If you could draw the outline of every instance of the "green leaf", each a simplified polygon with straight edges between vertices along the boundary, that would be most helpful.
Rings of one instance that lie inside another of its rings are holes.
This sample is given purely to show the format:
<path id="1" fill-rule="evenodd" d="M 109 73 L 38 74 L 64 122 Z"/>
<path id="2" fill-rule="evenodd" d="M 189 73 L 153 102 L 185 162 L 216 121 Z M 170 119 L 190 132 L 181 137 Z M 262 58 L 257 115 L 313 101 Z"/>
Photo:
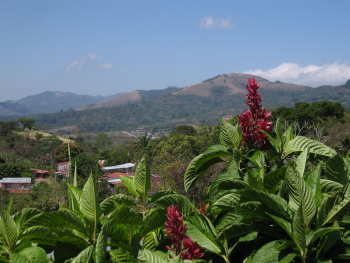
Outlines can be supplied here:
<path id="1" fill-rule="evenodd" d="M 275 132 L 277 136 L 280 140 L 283 140 L 283 129 L 282 122 L 281 118 L 278 118 L 275 123 Z"/>
<path id="2" fill-rule="evenodd" d="M 131 209 L 130 207 L 122 206 L 110 214 L 108 219 L 113 221 L 114 224 L 123 224 L 138 225 L 142 225 L 143 223 L 143 221 L 140 215 L 136 212 L 132 210 Z"/>
<path id="3" fill-rule="evenodd" d="M 95 230 L 97 226 L 99 222 L 100 218 L 102 215 L 102 211 L 99 204 L 95 187 L 96 185 L 96 180 L 95 180 L 93 175 L 91 174 L 86 183 L 83 189 L 83 191 L 80 202 L 80 209 L 84 216 L 92 225 Z"/>
<path id="4" fill-rule="evenodd" d="M 12 252 L 11 255 L 11 262 L 14 263 L 48 263 L 49 261 L 47 256 L 45 250 L 39 247 L 29 247 L 21 250 L 17 252 Z"/>
<path id="5" fill-rule="evenodd" d="M 278 142 L 278 139 L 274 139 L 270 134 L 263 130 L 260 131 L 265 134 L 271 145 L 276 152 L 279 153 L 281 152 L 281 149 Z"/>
<path id="6" fill-rule="evenodd" d="M 77 214 L 82 215 L 82 211 L 81 213 L 80 208 L 81 199 L 83 192 L 83 190 L 77 187 L 68 184 L 68 192 L 70 204 L 70 208 L 77 213 Z"/>
<path id="7" fill-rule="evenodd" d="M 307 164 L 308 154 L 308 149 L 307 149 L 303 151 L 302 151 L 300 155 L 298 157 L 296 163 L 295 161 L 296 166 L 295 169 L 298 175 L 299 174 L 302 178 L 304 175 L 305 168 Z"/>
<path id="8" fill-rule="evenodd" d="M 219 255 L 223 255 L 223 249 L 221 245 L 216 240 L 217 234 L 215 229 L 211 222 L 204 216 L 200 214 L 197 214 L 189 217 L 189 222 L 187 222 L 187 230 L 186 234 L 193 239 L 193 241 L 198 243 L 201 247 L 214 253 Z"/>
<path id="9" fill-rule="evenodd" d="M 315 168 L 305 175 L 304 179 L 307 185 L 308 185 L 311 192 L 314 197 L 315 201 L 316 207 L 318 207 L 322 201 L 323 197 L 321 189 L 321 182 L 320 178 L 321 174 L 321 163 L 319 163 Z"/>
<path id="10" fill-rule="evenodd" d="M 138 262 L 136 258 L 128 251 L 121 249 L 113 249 L 115 250 L 111 250 L 110 253 L 112 259 L 114 263 L 136 263 Z"/>
<path id="11" fill-rule="evenodd" d="M 246 176 L 245 178 L 251 189 L 252 188 L 261 191 L 263 190 L 263 180 L 264 176 L 263 173 L 263 168 L 258 168 L 260 169 L 249 169 L 246 174 Z"/>
<path id="12" fill-rule="evenodd" d="M 118 194 L 109 197 L 102 201 L 100 204 L 101 209 L 104 215 L 107 215 L 114 211 L 116 209 L 123 205 L 126 206 L 136 206 L 136 204 L 133 198 L 129 196 L 122 194 Z"/>
<path id="13" fill-rule="evenodd" d="M 19 239 L 31 239 L 34 244 L 34 240 L 40 240 L 40 239 L 49 241 L 53 241 L 60 240 L 60 237 L 51 229 L 47 227 L 41 226 L 35 226 L 28 228 L 22 232 L 20 236 L 19 235 Z"/>
<path id="14" fill-rule="evenodd" d="M 265 214 L 266 208 L 259 202 L 249 201 L 251 202 L 241 203 L 243 204 L 238 204 L 235 209 L 236 214 L 241 215 L 245 220 L 260 221 L 261 221 L 267 218 L 267 215 Z"/>
<path id="15" fill-rule="evenodd" d="M 4 209 L 0 208 L 0 238 L 5 245 L 7 246 L 10 251 L 13 250 L 16 244 L 18 235 L 19 234 L 14 220 L 9 213 L 7 213 Z"/>
<path id="16" fill-rule="evenodd" d="M 178 194 L 172 194 L 161 197 L 153 204 L 157 205 L 166 209 L 170 206 L 172 205 L 180 207 L 181 213 L 186 216 L 187 216 L 193 213 L 198 213 L 197 209 L 195 207 L 191 201 L 186 197 Z"/>
<path id="17" fill-rule="evenodd" d="M 140 196 L 136 190 L 136 187 L 135 187 L 133 178 L 125 176 L 120 176 L 121 179 L 124 186 L 126 186 L 129 192 L 136 197 L 140 197 Z"/>
<path id="18" fill-rule="evenodd" d="M 252 257 L 243 261 L 246 263 L 272 263 L 276 262 L 281 263 L 285 263 L 294 262 L 294 258 L 297 256 L 293 251 L 292 249 L 284 249 L 280 250 L 275 248 L 284 240 L 279 240 L 275 241 L 272 241 L 264 245 L 256 251 Z"/>
<path id="19" fill-rule="evenodd" d="M 294 240 L 294 238 L 292 230 L 292 224 L 288 221 L 284 219 L 277 216 L 271 215 L 273 214 L 268 214 L 278 225 L 284 229 L 286 233 L 290 236 L 290 238 Z"/>
<path id="20" fill-rule="evenodd" d="M 241 180 L 229 178 L 222 178 L 218 184 L 217 188 L 220 192 L 220 190 L 224 190 L 241 189 L 250 188 L 249 184 Z"/>
<path id="21" fill-rule="evenodd" d="M 248 159 L 258 168 L 260 168 L 264 169 L 266 164 L 265 156 L 263 152 L 259 150 L 258 150 L 254 152 L 253 156 L 249 157 L 245 157 Z"/>
<path id="22" fill-rule="evenodd" d="M 245 220 L 242 216 L 238 215 L 234 212 L 228 212 L 222 217 L 216 226 L 216 229 L 219 235 L 225 228 L 226 228 L 230 226 L 232 224 L 239 224 L 245 222 L 244 220 Z"/>
<path id="23" fill-rule="evenodd" d="M 280 185 L 282 180 L 284 180 L 287 168 L 288 167 L 284 166 L 282 167 L 266 174 L 264 174 L 264 180 L 263 178 L 264 188 L 270 193 L 275 193 L 278 189 Z"/>
<path id="24" fill-rule="evenodd" d="M 201 178 L 203 174 L 207 171 L 210 166 L 214 164 L 220 162 L 224 161 L 219 157 L 226 156 L 232 156 L 232 154 L 229 150 L 229 148 L 223 145 L 215 145 L 210 147 L 207 151 L 194 158 L 189 165 L 186 171 L 184 176 L 184 180 L 185 190 L 187 191 L 194 185 L 197 180 Z"/>
<path id="25" fill-rule="evenodd" d="M 71 263 L 88 263 L 92 262 L 93 248 L 95 248 L 91 245 L 85 249 L 76 257 L 75 257 Z"/>
<path id="26" fill-rule="evenodd" d="M 347 183 L 349 179 L 348 176 L 350 172 L 350 164 L 349 160 L 339 155 L 337 155 L 327 160 L 326 164 L 324 168 L 324 172 L 327 179 L 332 180 L 339 183 L 343 185 Z"/>
<path id="27" fill-rule="evenodd" d="M 307 149 L 308 149 L 310 153 L 324 156 L 331 157 L 335 156 L 337 154 L 336 151 L 322 143 L 302 136 L 298 136 L 288 142 L 284 151 L 284 155 L 285 157 L 295 152 L 303 151 Z"/>
<path id="28" fill-rule="evenodd" d="M 139 163 L 136 168 L 134 178 L 134 184 L 136 191 L 141 197 L 143 196 L 147 196 L 147 192 L 149 191 L 151 184 L 151 175 L 149 167 L 147 163 L 146 156 L 144 155 Z"/>
<path id="29" fill-rule="evenodd" d="M 245 198 L 245 202 L 252 201 L 257 201 L 273 210 L 282 217 L 289 218 L 287 203 L 284 199 L 278 196 L 271 194 L 267 194 L 263 192 L 255 190 L 256 189 L 243 189 L 238 191 L 241 196 L 241 198 Z"/>
<path id="30" fill-rule="evenodd" d="M 140 251 L 141 262 L 148 263 L 166 263 L 168 262 L 167 258 L 167 254 L 163 252 L 159 251 L 153 251 L 146 249 L 144 249 Z"/>
<path id="31" fill-rule="evenodd" d="M 110 226 L 112 223 L 113 222 L 109 221 L 107 223 L 103 225 L 101 230 L 99 234 L 97 239 L 95 251 L 96 257 L 96 263 L 104 263 L 106 262 L 107 246 L 107 239 L 109 234 L 109 230 Z"/>
<path id="32" fill-rule="evenodd" d="M 219 135 L 220 143 L 229 147 L 233 149 L 238 149 L 241 145 L 241 137 L 240 130 L 238 126 L 239 125 L 234 126 L 222 119 L 221 118 L 220 125 L 220 133 Z"/>
<path id="33" fill-rule="evenodd" d="M 64 228 L 73 229 L 82 233 L 86 234 L 86 225 L 82 219 L 74 212 L 68 208 L 58 210 L 57 212 L 45 212 L 37 215 L 30 219 L 24 224 L 24 228 L 35 226 L 43 226 L 54 229 L 59 228 Z"/>
<path id="34" fill-rule="evenodd" d="M 322 179 L 320 181 L 321 188 L 321 192 L 323 193 L 327 193 L 329 194 L 337 191 L 341 191 L 341 190 L 343 187 L 343 185 L 334 181 L 330 180 Z"/>
<path id="35" fill-rule="evenodd" d="M 293 218 L 293 239 L 297 246 L 298 246 L 303 263 L 305 258 L 306 242 L 306 234 L 304 222 L 303 209 L 303 203 L 301 203 Z"/>
<path id="36" fill-rule="evenodd" d="M 229 193 L 224 195 L 216 201 L 216 202 L 212 205 L 217 206 L 223 209 L 232 210 L 236 205 L 240 203 L 241 197 L 239 193 Z"/>
<path id="37" fill-rule="evenodd" d="M 350 181 L 342 189 L 337 192 L 332 193 L 331 195 L 324 198 L 318 210 L 317 225 L 319 226 L 323 226 L 328 223 L 335 220 L 341 221 L 342 217 L 350 210 Z"/>
<path id="38" fill-rule="evenodd" d="M 316 213 L 316 205 L 314 196 L 310 188 L 306 183 L 300 176 L 296 174 L 292 167 L 288 167 L 287 172 L 286 180 L 288 188 L 289 198 L 289 206 L 292 211 L 296 212 L 303 202 L 302 210 L 304 222 L 306 226 L 309 226 Z"/>
<path id="39" fill-rule="evenodd" d="M 18 231 L 22 231 L 22 229 L 24 225 L 28 220 L 37 215 L 42 213 L 42 211 L 38 209 L 34 208 L 23 208 L 15 214 L 14 213 L 13 218 L 17 226 Z"/>
<path id="40" fill-rule="evenodd" d="M 168 189 L 166 190 L 162 190 L 157 192 L 152 195 L 150 199 L 150 203 L 154 203 L 156 201 L 160 198 L 167 195 L 172 194 L 176 194 L 178 193 L 172 190 Z"/>
<path id="41" fill-rule="evenodd" d="M 166 215 L 167 211 L 164 209 L 153 209 L 149 211 L 144 219 L 144 223 L 145 225 L 142 230 L 143 235 L 146 235 L 147 233 L 158 229 L 164 227 L 165 222 L 167 219 Z"/>

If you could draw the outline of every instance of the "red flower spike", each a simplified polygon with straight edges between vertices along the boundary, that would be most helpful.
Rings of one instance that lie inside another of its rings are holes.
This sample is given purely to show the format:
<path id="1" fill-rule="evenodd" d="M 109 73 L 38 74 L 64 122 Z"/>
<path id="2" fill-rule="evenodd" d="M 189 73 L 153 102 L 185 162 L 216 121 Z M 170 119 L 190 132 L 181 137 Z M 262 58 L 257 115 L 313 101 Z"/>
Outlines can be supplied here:
<path id="1" fill-rule="evenodd" d="M 186 237 L 187 226 L 183 223 L 184 217 L 180 216 L 181 212 L 179 207 L 172 205 L 167 208 L 167 218 L 169 220 L 165 222 L 166 234 L 170 239 L 172 243 L 172 247 L 166 246 L 170 251 L 174 251 L 175 255 L 180 255 L 184 259 L 192 259 L 190 260 L 201 258 L 204 254 L 202 253 L 198 243 L 192 241 L 191 237 Z"/>
<path id="2" fill-rule="evenodd" d="M 249 107 L 249 109 L 242 112 L 239 118 L 240 126 L 243 137 L 242 144 L 250 143 L 257 146 L 258 148 L 262 149 L 267 146 L 268 142 L 266 135 L 262 131 L 270 132 L 270 127 L 273 122 L 268 120 L 272 113 L 263 108 L 260 104 L 262 101 L 261 96 L 258 92 L 259 87 L 256 82 L 254 78 L 250 78 L 246 87 L 248 91 L 246 95 L 246 103 Z"/>

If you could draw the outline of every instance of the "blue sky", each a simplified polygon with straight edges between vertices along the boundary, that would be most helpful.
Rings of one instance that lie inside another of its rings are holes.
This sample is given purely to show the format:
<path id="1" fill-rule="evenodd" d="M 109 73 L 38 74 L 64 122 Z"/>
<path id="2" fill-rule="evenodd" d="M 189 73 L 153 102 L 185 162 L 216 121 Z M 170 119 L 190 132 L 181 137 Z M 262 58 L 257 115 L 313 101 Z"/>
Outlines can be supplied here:
<path id="1" fill-rule="evenodd" d="M 259 75 L 271 81 L 277 80 L 316 87 L 322 84 L 339 85 L 350 79 L 350 21 L 349 17 L 350 1 L 321 1 L 280 1 L 187 0 L 156 0 L 98 1 L 12 0 L 0 2 L 0 101 L 13 100 L 50 90 L 92 95 L 107 95 L 139 89 L 163 89 L 169 86 L 185 87 L 215 76 L 219 74 L 238 73 L 249 73 Z"/>

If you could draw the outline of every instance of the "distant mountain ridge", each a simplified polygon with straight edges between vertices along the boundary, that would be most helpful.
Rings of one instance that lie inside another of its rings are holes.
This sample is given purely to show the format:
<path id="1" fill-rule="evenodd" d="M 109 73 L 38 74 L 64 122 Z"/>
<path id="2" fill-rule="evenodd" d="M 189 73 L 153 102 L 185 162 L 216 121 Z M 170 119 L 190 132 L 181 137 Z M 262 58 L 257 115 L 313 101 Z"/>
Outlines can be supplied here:
<path id="1" fill-rule="evenodd" d="M 14 101 L 8 100 L 10 101 L 0 102 L 0 115 L 22 115 L 40 113 L 51 113 L 69 109 L 76 109 L 80 107 L 84 106 L 88 104 L 94 104 L 105 100 L 110 98 L 110 96 L 101 96 L 79 95 L 69 92 L 46 91 L 42 93 L 34 95 L 28 96 L 19 100 Z M 116 97 L 124 94 L 126 92 L 122 92 L 111 96 Z"/>
<path id="2" fill-rule="evenodd" d="M 245 87 L 248 80 L 252 75 L 246 74 L 233 73 L 220 75 L 182 89 L 173 87 L 163 90 L 139 90 L 110 99 L 93 104 L 88 107 L 76 111 L 72 110 L 46 114 L 36 114 L 26 115 L 37 119 L 37 126 L 48 126 L 53 129 L 75 125 L 81 130 L 87 132 L 113 131 L 117 130 L 132 129 L 139 127 L 154 128 L 171 128 L 181 124 L 216 124 L 222 116 L 229 115 L 233 116 L 239 114 L 246 109 L 245 98 L 246 91 Z M 344 85 L 334 86 L 323 86 L 316 88 L 285 83 L 278 81 L 272 82 L 254 75 L 260 88 L 259 92 L 262 96 L 263 106 L 269 110 L 280 106 L 293 107 L 295 102 L 303 101 L 311 103 L 316 101 L 325 100 L 339 102 L 345 107 L 350 108 L 350 79 Z M 0 116 L 0 120 L 6 120 L 17 119 L 19 116 Z"/>

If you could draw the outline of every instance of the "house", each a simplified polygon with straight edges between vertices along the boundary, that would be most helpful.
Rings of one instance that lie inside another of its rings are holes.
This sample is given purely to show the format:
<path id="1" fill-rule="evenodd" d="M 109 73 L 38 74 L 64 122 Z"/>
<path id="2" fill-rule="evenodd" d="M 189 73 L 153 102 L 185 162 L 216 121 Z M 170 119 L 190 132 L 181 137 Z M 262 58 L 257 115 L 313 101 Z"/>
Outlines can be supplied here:
<path id="1" fill-rule="evenodd" d="M 28 193 L 30 189 L 31 182 L 31 178 L 29 177 L 25 177 L 21 178 L 4 178 L 1 180 L 0 181 L 0 188 L 8 190 L 13 193 Z"/>
<path id="2" fill-rule="evenodd" d="M 61 162 L 63 163 L 58 163 L 57 166 L 57 173 L 61 175 L 68 176 L 69 174 L 69 168 L 70 162 Z"/>
<path id="3" fill-rule="evenodd" d="M 135 165 L 136 164 L 130 163 L 127 163 L 119 165 L 116 166 L 102 167 L 102 170 L 106 171 L 107 175 L 110 174 L 120 172 L 118 173 L 123 173 L 130 174 L 132 169 Z"/>
<path id="4" fill-rule="evenodd" d="M 49 173 L 49 171 L 36 169 L 32 168 L 28 170 L 34 171 L 33 172 L 34 176 L 36 178 L 45 178 L 45 175 L 46 177 Z"/>

